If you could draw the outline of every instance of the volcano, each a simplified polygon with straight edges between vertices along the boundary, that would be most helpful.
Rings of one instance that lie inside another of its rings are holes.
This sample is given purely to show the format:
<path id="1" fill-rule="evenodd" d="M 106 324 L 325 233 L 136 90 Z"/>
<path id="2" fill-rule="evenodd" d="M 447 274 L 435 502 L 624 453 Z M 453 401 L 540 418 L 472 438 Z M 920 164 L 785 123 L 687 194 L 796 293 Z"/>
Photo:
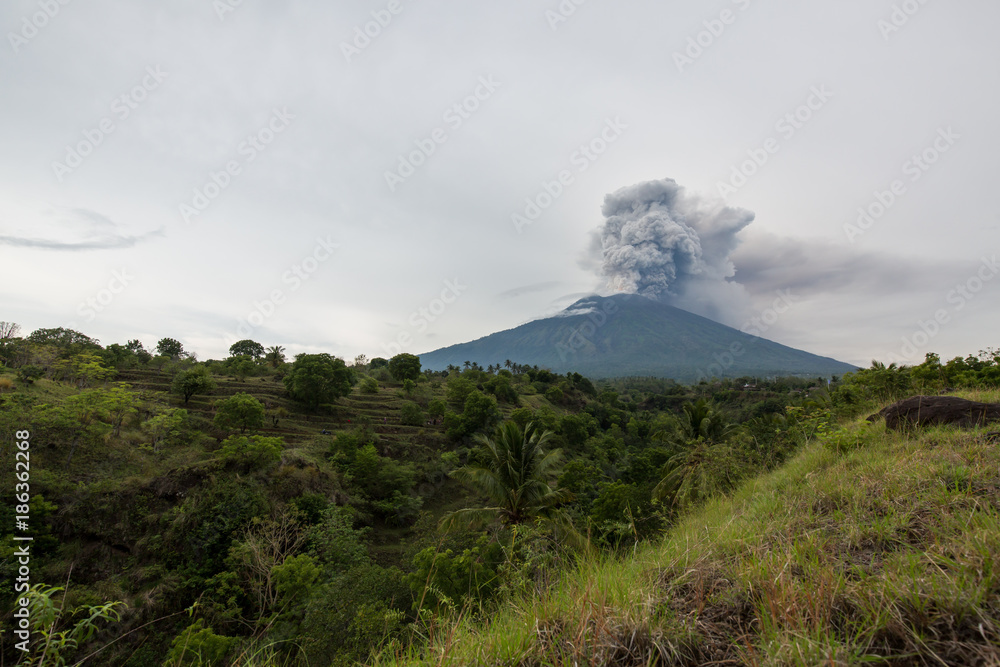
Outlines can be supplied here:
<path id="1" fill-rule="evenodd" d="M 639 376 L 671 378 L 680 382 L 691 382 L 714 377 L 775 376 L 828 377 L 856 370 L 855 366 L 793 348 L 732 328 L 683 310 L 634 294 L 619 294 L 611 296 L 591 296 L 579 300 L 557 315 L 537 320 L 469 342 L 450 346 L 419 355 L 424 368 L 441 371 L 450 365 L 462 366 L 467 361 L 479 363 L 482 367 L 507 361 L 549 369 L 558 373 L 576 372 L 592 378 Z"/>

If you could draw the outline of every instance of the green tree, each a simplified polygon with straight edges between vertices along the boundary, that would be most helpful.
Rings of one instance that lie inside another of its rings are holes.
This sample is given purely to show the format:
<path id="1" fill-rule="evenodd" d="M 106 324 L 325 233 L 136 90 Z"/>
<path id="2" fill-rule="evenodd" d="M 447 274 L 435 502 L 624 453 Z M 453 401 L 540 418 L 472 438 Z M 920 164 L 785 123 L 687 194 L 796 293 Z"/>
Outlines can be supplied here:
<path id="1" fill-rule="evenodd" d="M 174 393 L 182 396 L 185 404 L 187 404 L 190 398 L 197 394 L 206 394 L 214 390 L 216 385 L 209 372 L 205 366 L 196 366 L 192 368 L 178 372 L 174 377 L 172 382 L 171 389 Z"/>
<path id="2" fill-rule="evenodd" d="M 661 480 L 653 490 L 653 498 L 681 508 L 693 505 L 732 487 L 735 480 L 732 471 L 732 451 L 728 446 L 700 438 L 690 442 L 688 448 L 670 458 L 664 466 Z"/>
<path id="3" fill-rule="evenodd" d="M 229 352 L 231 356 L 247 356 L 256 361 L 265 355 L 265 349 L 261 344 L 249 339 L 245 339 L 230 345 Z"/>
<path id="4" fill-rule="evenodd" d="M 283 438 L 279 437 L 251 436 L 230 436 L 223 442 L 220 451 L 222 461 L 226 463 L 234 463 L 246 470 L 251 471 L 267 467 L 279 461 L 285 444 Z"/>
<path id="5" fill-rule="evenodd" d="M 389 372 L 396 381 L 402 381 L 407 379 L 414 381 L 419 377 L 421 370 L 421 365 L 419 357 L 415 355 L 406 353 L 402 353 L 394 356 L 389 360 L 388 365 Z"/>
<path id="6" fill-rule="evenodd" d="M 324 353 L 319 354 L 298 354 L 284 380 L 285 386 L 292 398 L 303 403 L 311 410 L 315 410 L 325 403 L 329 403 L 349 394 L 355 382 L 355 375 L 352 369 L 348 368 L 343 360 Z"/>
<path id="7" fill-rule="evenodd" d="M 236 379 L 242 382 L 247 376 L 252 375 L 257 368 L 257 366 L 252 357 L 245 355 L 229 356 L 223 363 L 223 367 Z"/>
<path id="8" fill-rule="evenodd" d="M 477 390 L 473 390 L 466 398 L 462 415 L 462 426 L 465 434 L 471 434 L 477 431 L 484 431 L 490 429 L 500 420 L 502 416 L 498 408 L 496 398 L 488 396 Z"/>
<path id="9" fill-rule="evenodd" d="M 415 426 L 421 426 L 424 422 L 423 412 L 416 403 L 407 401 L 401 408 L 401 422 L 406 425 Z"/>
<path id="10" fill-rule="evenodd" d="M 265 360 L 275 369 L 285 362 L 285 353 L 284 355 L 285 348 L 282 346 L 272 346 L 267 349 Z"/>
<path id="11" fill-rule="evenodd" d="M 94 353 L 80 353 L 72 356 L 69 361 L 72 378 L 81 388 L 88 386 L 92 383 L 107 380 L 115 375 L 115 370 L 102 365 L 102 357 Z"/>
<path id="12" fill-rule="evenodd" d="M 74 330 L 60 327 L 59 328 L 39 329 L 35 330 L 27 337 L 28 341 L 36 344 L 52 346 L 59 350 L 60 355 L 66 357 L 85 351 L 95 352 L 100 350 L 99 341 Z"/>
<path id="13" fill-rule="evenodd" d="M 186 422 L 188 414 L 186 410 L 178 408 L 171 408 L 160 414 L 154 416 L 142 423 L 142 429 L 150 434 L 152 450 L 157 453 L 160 441 L 168 441 L 179 437 Z"/>
<path id="14" fill-rule="evenodd" d="M 227 430 L 239 428 L 240 433 L 261 428 L 264 424 L 265 418 L 265 410 L 263 404 L 255 397 L 244 392 L 240 392 L 232 396 L 221 400 L 216 403 L 216 413 L 213 420 L 214 425 L 221 429 Z"/>
<path id="15" fill-rule="evenodd" d="M 515 525 L 536 519 L 541 519 L 567 528 L 571 527 L 568 517 L 558 506 L 572 499 L 572 494 L 565 489 L 552 487 L 562 458 L 560 450 L 545 451 L 545 445 L 553 434 L 549 431 L 539 431 L 532 422 L 523 429 L 513 422 L 507 421 L 499 427 L 494 438 L 479 434 L 475 439 L 481 446 L 481 459 L 485 462 L 470 464 L 454 471 L 452 476 L 489 498 L 491 505 L 484 508 L 470 508 L 451 512 L 442 519 L 441 526 L 447 530 L 462 528 L 476 529 L 496 520 L 506 525 Z"/>
<path id="16" fill-rule="evenodd" d="M 139 363 L 144 364 L 148 363 L 152 358 L 152 354 L 146 350 L 141 341 L 134 339 L 128 341 L 125 346 L 130 352 L 134 353 Z"/>
<path id="17" fill-rule="evenodd" d="M 158 355 L 165 356 L 174 359 L 179 359 L 184 353 L 183 347 L 181 343 L 175 339 L 166 337 L 158 341 L 155 349 Z"/>

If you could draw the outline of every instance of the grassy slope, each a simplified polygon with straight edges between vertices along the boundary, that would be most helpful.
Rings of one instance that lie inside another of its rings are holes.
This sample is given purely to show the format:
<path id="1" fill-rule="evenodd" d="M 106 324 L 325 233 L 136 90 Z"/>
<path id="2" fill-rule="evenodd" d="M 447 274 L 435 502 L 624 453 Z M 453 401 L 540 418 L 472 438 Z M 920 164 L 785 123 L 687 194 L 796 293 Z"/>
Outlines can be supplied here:
<path id="1" fill-rule="evenodd" d="M 430 649 L 386 657 L 387 662 L 430 664 L 620 664 L 691 664 L 795 665 L 881 663 L 877 656 L 890 657 L 893 665 L 1000 665 L 1000 442 L 988 442 L 985 432 L 932 428 L 907 436 L 859 420 L 847 425 L 839 449 L 814 440 L 781 470 L 746 483 L 732 497 L 714 500 L 679 523 L 660 545 L 646 547 L 624 561 L 585 562 L 546 594 L 517 601 L 485 627 L 467 619 L 430 629 Z M 967 395 L 980 400 L 1000 401 L 1000 393 Z"/>

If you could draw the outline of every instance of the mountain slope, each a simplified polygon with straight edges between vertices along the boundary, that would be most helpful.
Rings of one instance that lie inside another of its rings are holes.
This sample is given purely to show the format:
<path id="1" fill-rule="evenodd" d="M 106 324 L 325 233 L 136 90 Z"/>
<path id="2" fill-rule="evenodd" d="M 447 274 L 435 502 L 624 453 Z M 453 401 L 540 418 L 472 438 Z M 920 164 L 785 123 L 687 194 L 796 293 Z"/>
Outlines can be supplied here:
<path id="1" fill-rule="evenodd" d="M 439 370 L 452 364 L 461 366 L 465 361 L 477 362 L 484 366 L 511 360 L 521 364 L 536 365 L 561 373 L 575 371 L 590 377 L 651 376 L 670 377 L 680 381 L 691 381 L 706 377 L 772 376 L 781 375 L 823 376 L 837 375 L 856 369 L 850 365 L 789 347 L 733 329 L 700 316 L 636 295 L 616 295 L 609 297 L 592 296 L 579 300 L 557 316 L 538 320 L 466 343 L 454 345 L 420 355 L 423 367 Z"/>

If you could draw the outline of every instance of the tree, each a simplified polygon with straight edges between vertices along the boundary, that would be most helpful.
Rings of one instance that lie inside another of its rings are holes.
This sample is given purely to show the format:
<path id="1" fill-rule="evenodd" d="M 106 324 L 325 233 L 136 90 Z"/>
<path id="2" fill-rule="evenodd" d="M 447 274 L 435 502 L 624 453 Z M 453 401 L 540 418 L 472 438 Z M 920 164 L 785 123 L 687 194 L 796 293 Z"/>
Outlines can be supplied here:
<path id="1" fill-rule="evenodd" d="M 370 360 L 369 365 L 372 370 L 379 368 L 388 366 L 388 360 L 380 357 L 375 357 Z"/>
<path id="2" fill-rule="evenodd" d="M 265 360 L 274 368 L 276 368 L 285 362 L 286 357 L 284 353 L 285 349 L 283 346 L 272 346 L 267 349 Z"/>
<path id="3" fill-rule="evenodd" d="M 181 343 L 175 339 L 171 338 L 162 338 L 157 344 L 155 349 L 158 355 L 170 357 L 172 359 L 179 359 L 184 353 L 183 347 Z"/>
<path id="4" fill-rule="evenodd" d="M 544 447 L 553 434 L 549 431 L 541 431 L 531 422 L 523 429 L 513 422 L 507 421 L 499 427 L 495 438 L 479 434 L 475 440 L 480 444 L 483 463 L 470 464 L 454 471 L 452 476 L 486 496 L 492 504 L 488 507 L 457 510 L 446 515 L 440 524 L 446 531 L 465 527 L 476 529 L 496 520 L 506 525 L 517 525 L 537 518 L 558 524 L 565 528 L 570 526 L 568 517 L 558 506 L 573 499 L 569 490 L 552 487 L 561 461 L 561 450 L 545 451 Z"/>
<path id="5" fill-rule="evenodd" d="M 12 322 L 0 321 L 0 340 L 4 340 L 18 337 L 20 330 L 20 325 Z"/>
<path id="6" fill-rule="evenodd" d="M 143 344 L 138 340 L 129 340 L 124 347 L 134 353 L 139 363 L 144 364 L 148 363 L 152 358 L 152 354 L 144 348 Z"/>
<path id="7" fill-rule="evenodd" d="M 388 364 L 389 372 L 396 381 L 402 381 L 406 379 L 413 381 L 419 377 L 421 369 L 420 360 L 418 356 L 406 353 L 402 353 L 394 356 L 389 360 Z"/>
<path id="8" fill-rule="evenodd" d="M 216 427 L 226 430 L 238 428 L 242 434 L 248 430 L 256 430 L 264 425 L 265 417 L 264 405 L 256 398 L 244 392 L 240 392 L 228 398 L 216 402 L 216 412 L 213 422 Z"/>
<path id="9" fill-rule="evenodd" d="M 28 336 L 27 340 L 33 343 L 52 346 L 58 349 L 61 356 L 67 357 L 85 351 L 95 351 L 100 349 L 99 341 L 74 330 L 61 327 L 58 328 L 37 329 Z"/>
<path id="10" fill-rule="evenodd" d="M 686 418 L 682 423 L 688 439 L 702 439 L 710 441 L 721 441 L 733 432 L 732 426 L 728 424 L 722 415 L 715 411 L 707 400 L 703 398 L 694 403 L 684 403 L 683 408 Z"/>
<path id="11" fill-rule="evenodd" d="M 297 355 L 284 381 L 285 386 L 293 399 L 303 403 L 311 410 L 317 410 L 321 404 L 332 402 L 341 397 L 348 395 L 356 381 L 354 371 L 348 368 L 343 360 L 325 353 L 317 354 L 303 354 Z"/>
<path id="12" fill-rule="evenodd" d="M 223 363 L 223 367 L 236 379 L 243 382 L 247 376 L 253 374 L 257 367 L 252 357 L 245 355 L 238 355 L 227 358 Z"/>
<path id="13" fill-rule="evenodd" d="M 170 408 L 163 413 L 152 417 L 142 424 L 142 428 L 150 434 L 153 451 L 157 452 L 161 441 L 173 439 L 180 436 L 188 415 L 186 410 L 178 408 Z"/>
<path id="14" fill-rule="evenodd" d="M 192 368 L 178 372 L 174 377 L 171 387 L 173 392 L 182 396 L 186 405 L 190 398 L 196 394 L 206 394 L 214 390 L 216 385 L 205 366 L 196 366 Z"/>
<path id="15" fill-rule="evenodd" d="M 246 339 L 236 342 L 230 346 L 229 351 L 231 356 L 247 356 L 251 358 L 255 361 L 264 356 L 265 350 L 262 345 L 252 340 Z"/>
<path id="16" fill-rule="evenodd" d="M 653 498 L 662 501 L 668 501 L 670 505 L 677 507 L 685 507 L 708 498 L 716 493 L 727 490 L 734 483 L 729 473 L 732 453 L 728 446 L 700 438 L 689 443 L 690 448 L 671 457 L 664 466 L 662 479 L 653 490 Z"/>

